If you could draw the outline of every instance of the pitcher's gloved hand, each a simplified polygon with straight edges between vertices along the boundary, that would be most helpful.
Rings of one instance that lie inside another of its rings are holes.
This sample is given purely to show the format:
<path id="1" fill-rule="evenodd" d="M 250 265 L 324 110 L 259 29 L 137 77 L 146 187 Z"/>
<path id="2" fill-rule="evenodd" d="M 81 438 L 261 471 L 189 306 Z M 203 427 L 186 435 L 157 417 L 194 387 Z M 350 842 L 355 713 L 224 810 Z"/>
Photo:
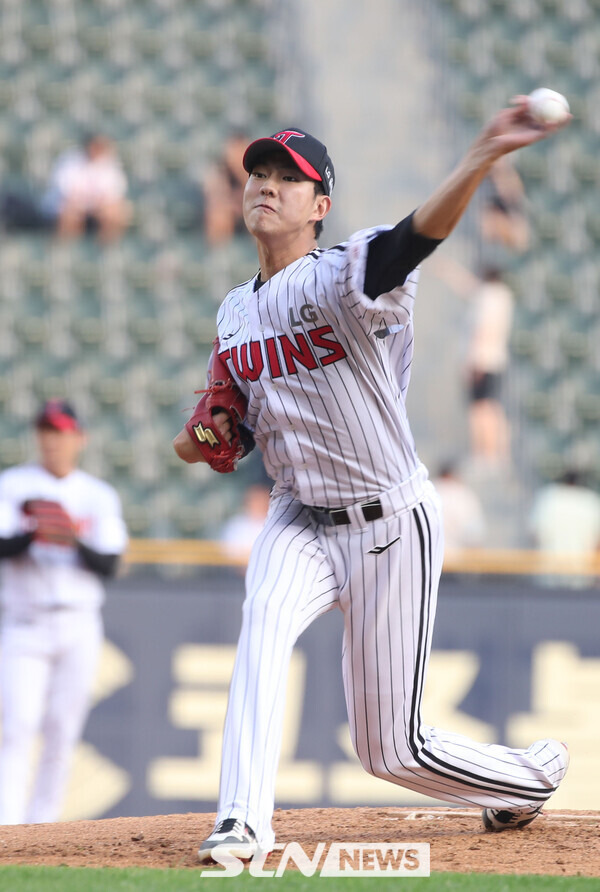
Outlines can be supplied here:
<path id="1" fill-rule="evenodd" d="M 208 385 L 199 401 L 185 427 L 192 441 L 208 464 L 218 473 L 228 473 L 236 470 L 239 459 L 250 452 L 256 446 L 252 433 L 243 423 L 247 409 L 247 400 L 232 377 L 226 364 L 218 355 L 219 343 L 217 338 L 214 342 L 214 348 L 208 371 Z"/>

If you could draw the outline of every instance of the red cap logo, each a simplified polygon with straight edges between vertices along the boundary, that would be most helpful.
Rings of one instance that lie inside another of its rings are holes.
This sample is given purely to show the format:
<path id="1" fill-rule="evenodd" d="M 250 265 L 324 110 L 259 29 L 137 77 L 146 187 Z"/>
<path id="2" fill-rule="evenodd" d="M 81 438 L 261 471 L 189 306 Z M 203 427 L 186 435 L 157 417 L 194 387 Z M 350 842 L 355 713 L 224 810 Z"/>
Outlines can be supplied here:
<path id="1" fill-rule="evenodd" d="M 304 138 L 305 134 L 295 131 L 289 130 L 287 131 L 283 131 L 275 135 L 273 138 L 279 141 L 284 144 L 288 142 L 290 138 L 295 137 L 300 138 Z"/>

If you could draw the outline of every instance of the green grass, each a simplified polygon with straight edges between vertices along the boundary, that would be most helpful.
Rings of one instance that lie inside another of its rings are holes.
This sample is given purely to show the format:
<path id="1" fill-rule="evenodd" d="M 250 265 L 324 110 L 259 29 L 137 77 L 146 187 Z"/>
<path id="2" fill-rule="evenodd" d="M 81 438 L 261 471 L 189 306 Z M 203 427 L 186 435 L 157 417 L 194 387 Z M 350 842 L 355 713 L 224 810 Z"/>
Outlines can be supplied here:
<path id="1" fill-rule="evenodd" d="M 289 872 L 275 882 L 271 879 L 254 878 L 246 873 L 236 878 L 221 878 L 215 882 L 212 878 L 200 877 L 200 870 L 159 870 L 140 868 L 119 869 L 113 868 L 89 868 L 6 866 L 0 868 L 0 892 L 197 892 L 206 888 L 215 892 L 233 892 L 242 889 L 246 892 L 258 892 L 274 888 L 283 892 L 357 892 L 361 890 L 384 892 L 397 892 L 401 889 L 407 889 L 411 892 L 592 892 L 598 889 L 598 878 L 592 878 L 443 873 L 434 874 L 429 878 L 402 878 L 378 879 L 374 882 L 360 878 L 308 878 L 299 873 Z"/>

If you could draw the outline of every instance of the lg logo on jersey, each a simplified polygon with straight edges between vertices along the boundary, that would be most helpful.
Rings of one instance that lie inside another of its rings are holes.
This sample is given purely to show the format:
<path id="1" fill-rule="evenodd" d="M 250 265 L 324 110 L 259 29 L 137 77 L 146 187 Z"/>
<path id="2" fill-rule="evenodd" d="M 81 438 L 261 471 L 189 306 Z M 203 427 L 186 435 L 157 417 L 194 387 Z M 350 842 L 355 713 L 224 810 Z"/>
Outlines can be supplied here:
<path id="1" fill-rule="evenodd" d="M 292 328 L 300 325 L 304 322 L 308 323 L 317 321 L 318 316 L 317 312 L 310 304 L 306 303 L 300 307 L 299 311 L 300 319 L 297 319 L 295 315 L 295 309 L 293 306 L 289 311 L 289 321 Z"/>

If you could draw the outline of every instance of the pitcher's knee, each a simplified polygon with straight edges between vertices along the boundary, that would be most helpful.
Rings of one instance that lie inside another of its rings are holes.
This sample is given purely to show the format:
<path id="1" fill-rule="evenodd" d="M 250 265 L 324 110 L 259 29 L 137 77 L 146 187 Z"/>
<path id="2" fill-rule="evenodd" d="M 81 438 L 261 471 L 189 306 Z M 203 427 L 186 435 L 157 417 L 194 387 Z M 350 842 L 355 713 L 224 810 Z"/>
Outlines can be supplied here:
<path id="1" fill-rule="evenodd" d="M 58 718 L 46 721 L 44 728 L 44 737 L 47 749 L 49 747 L 52 752 L 60 753 L 71 750 L 78 742 L 82 728 L 82 723 L 74 721 L 67 722 Z"/>
<path id="2" fill-rule="evenodd" d="M 395 763 L 380 764 L 376 766 L 375 776 L 383 780 L 402 785 L 404 782 L 408 782 L 414 779 L 416 774 L 422 774 L 423 770 L 421 765 L 414 761 L 409 763 L 396 761 Z"/>
<path id="3" fill-rule="evenodd" d="M 271 647 L 282 642 L 283 635 L 288 640 L 295 641 L 297 624 L 294 620 L 284 628 L 281 621 L 281 607 L 278 601 L 271 596 L 269 590 L 261 589 L 254 593 L 244 601 L 242 612 L 242 629 L 245 634 L 258 634 L 265 647 Z"/>
<path id="4" fill-rule="evenodd" d="M 407 749 L 400 751 L 393 750 L 389 753 L 379 753 L 375 754 L 367 752 L 359 753 L 359 758 L 363 767 L 367 772 L 375 777 L 398 784 L 405 780 L 413 779 L 416 773 L 422 773 L 422 767 L 414 753 Z"/>

